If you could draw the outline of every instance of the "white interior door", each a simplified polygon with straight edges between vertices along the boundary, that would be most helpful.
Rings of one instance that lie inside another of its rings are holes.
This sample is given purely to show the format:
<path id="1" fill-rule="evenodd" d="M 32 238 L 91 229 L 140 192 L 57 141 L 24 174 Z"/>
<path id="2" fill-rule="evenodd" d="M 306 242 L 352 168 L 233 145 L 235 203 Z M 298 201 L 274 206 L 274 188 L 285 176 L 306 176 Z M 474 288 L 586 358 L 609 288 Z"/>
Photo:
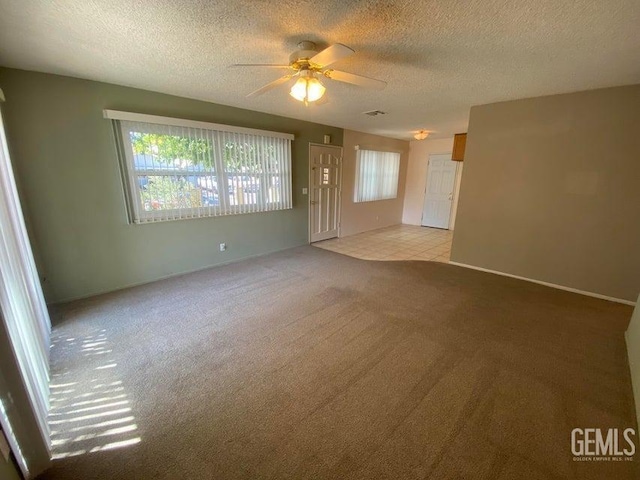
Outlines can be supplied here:
<path id="1" fill-rule="evenodd" d="M 425 226 L 447 229 L 449 228 L 450 219 L 454 194 L 457 163 L 451 160 L 451 154 L 436 154 L 430 155 L 429 160 L 422 221 L 422 225 Z"/>
<path id="2" fill-rule="evenodd" d="M 342 147 L 319 145 L 310 145 L 310 193 L 309 197 L 310 241 L 314 242 L 324 240 L 338 236 L 339 220 L 342 155 Z"/>

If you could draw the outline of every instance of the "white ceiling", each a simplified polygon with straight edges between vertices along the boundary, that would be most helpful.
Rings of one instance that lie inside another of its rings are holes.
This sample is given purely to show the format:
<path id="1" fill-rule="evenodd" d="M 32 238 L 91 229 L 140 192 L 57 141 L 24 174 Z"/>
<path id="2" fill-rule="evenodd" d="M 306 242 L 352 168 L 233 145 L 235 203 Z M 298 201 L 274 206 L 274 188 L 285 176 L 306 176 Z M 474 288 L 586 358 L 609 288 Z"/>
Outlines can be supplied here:
<path id="1" fill-rule="evenodd" d="M 470 106 L 498 101 L 611 86 L 640 83 L 640 0 L 471 0 L 327 1 L 291 0 L 269 1 L 156 0 L 152 2 L 125 0 L 0 0 L 0 65 L 121 84 L 399 138 L 411 138 L 411 132 L 422 128 L 433 131 L 433 139 L 466 130 Z M 356 54 L 333 67 L 387 81 L 389 86 L 380 93 L 328 80 L 329 104 L 307 107 L 289 97 L 286 86 L 249 100 L 245 95 L 280 76 L 279 70 L 242 70 L 226 68 L 232 63 L 285 63 L 298 42 L 309 38 L 323 46 L 339 42 L 356 49 Z M 376 109 L 388 112 L 385 116 L 367 117 L 362 112 Z"/>

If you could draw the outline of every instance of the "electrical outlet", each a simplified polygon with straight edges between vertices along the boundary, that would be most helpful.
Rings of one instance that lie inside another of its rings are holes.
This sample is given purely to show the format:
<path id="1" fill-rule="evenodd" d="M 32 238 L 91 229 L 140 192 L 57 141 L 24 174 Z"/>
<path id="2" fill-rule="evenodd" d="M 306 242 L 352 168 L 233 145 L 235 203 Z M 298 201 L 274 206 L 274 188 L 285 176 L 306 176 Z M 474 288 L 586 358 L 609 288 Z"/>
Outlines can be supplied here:
<path id="1" fill-rule="evenodd" d="M 227 248 L 226 243 L 220 243 L 219 246 L 219 251 L 222 252 L 226 251 Z"/>

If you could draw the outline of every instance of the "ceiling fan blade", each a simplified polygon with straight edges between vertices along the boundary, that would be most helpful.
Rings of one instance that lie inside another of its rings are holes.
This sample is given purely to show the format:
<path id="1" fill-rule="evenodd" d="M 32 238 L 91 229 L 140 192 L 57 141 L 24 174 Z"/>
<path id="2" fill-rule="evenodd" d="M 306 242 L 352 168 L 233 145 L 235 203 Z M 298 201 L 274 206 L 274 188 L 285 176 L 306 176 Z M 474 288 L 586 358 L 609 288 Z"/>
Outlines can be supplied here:
<path id="1" fill-rule="evenodd" d="M 328 70 L 324 72 L 325 76 L 333 80 L 344 82 L 372 89 L 381 90 L 385 88 L 387 84 L 386 82 L 359 75 L 349 73 L 335 70 Z"/>
<path id="2" fill-rule="evenodd" d="M 247 97 L 252 97 L 260 95 L 265 93 L 285 83 L 295 75 L 286 75 L 281 77 L 274 81 L 247 95 Z"/>
<path id="3" fill-rule="evenodd" d="M 246 67 L 261 67 L 268 68 L 287 69 L 291 68 L 290 65 L 278 64 L 234 64 L 229 66 L 229 68 Z"/>
<path id="4" fill-rule="evenodd" d="M 309 61 L 310 63 L 324 67 L 334 63 L 349 56 L 355 54 L 354 50 L 342 44 L 337 43 L 328 47 L 314 56 Z"/>

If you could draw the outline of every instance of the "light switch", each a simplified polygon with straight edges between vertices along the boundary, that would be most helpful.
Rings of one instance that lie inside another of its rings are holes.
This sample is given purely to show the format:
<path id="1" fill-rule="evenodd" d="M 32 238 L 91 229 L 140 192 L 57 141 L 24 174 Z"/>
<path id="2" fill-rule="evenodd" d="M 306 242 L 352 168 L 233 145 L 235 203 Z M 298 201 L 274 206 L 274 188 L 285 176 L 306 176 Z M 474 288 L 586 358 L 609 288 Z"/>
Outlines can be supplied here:
<path id="1" fill-rule="evenodd" d="M 303 189 L 302 187 L 302 193 L 303 195 L 307 195 L 308 193 L 308 188 L 304 187 Z"/>

